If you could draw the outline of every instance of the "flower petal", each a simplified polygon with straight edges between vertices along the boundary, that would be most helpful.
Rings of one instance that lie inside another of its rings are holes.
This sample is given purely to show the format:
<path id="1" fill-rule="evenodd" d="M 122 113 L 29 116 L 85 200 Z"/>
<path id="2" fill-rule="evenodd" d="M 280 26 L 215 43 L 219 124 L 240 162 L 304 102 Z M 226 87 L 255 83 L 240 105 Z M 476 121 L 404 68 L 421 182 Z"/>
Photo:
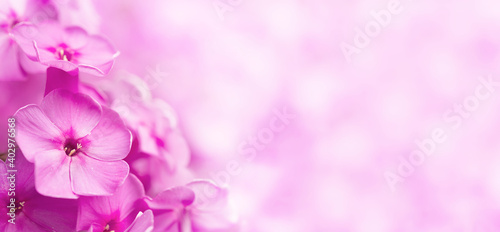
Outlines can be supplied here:
<path id="1" fill-rule="evenodd" d="M 79 80 L 78 72 L 67 72 L 57 68 L 51 67 L 46 69 L 46 75 L 45 96 L 54 90 L 59 89 L 65 89 L 73 93 L 78 92 L 78 88 Z"/>
<path id="2" fill-rule="evenodd" d="M 23 212 L 33 221 L 37 224 L 43 226 L 45 231 L 73 231 L 76 225 L 77 211 L 77 201 L 70 199 L 64 199 L 48 197 L 42 196 L 37 194 L 32 198 L 26 202 L 25 208 L 23 208 Z"/>
<path id="3" fill-rule="evenodd" d="M 17 81 L 26 79 L 24 74 L 22 72 L 17 58 L 20 49 L 18 47 L 15 43 L 12 43 L 12 40 L 6 35 L 0 35 L 0 60 L 2 61 L 0 64 L 0 70 L 3 70 L 0 73 L 0 81 Z M 22 52 L 21 55 L 25 56 Z"/>
<path id="4" fill-rule="evenodd" d="M 193 201 L 193 206 L 201 210 L 217 210 L 222 209 L 226 206 L 227 194 L 227 190 L 219 187 L 213 183 L 209 181 L 199 180 L 201 181 L 193 181 L 186 186 L 194 192 L 196 197 L 194 203 Z"/>
<path id="5" fill-rule="evenodd" d="M 70 170 L 72 190 L 77 194 L 84 196 L 108 196 L 114 194 L 119 186 L 123 183 L 129 172 L 129 165 L 124 161 L 113 161 L 109 162 L 97 160 L 83 154 L 79 154 L 71 158 L 72 160 Z"/>
<path id="6" fill-rule="evenodd" d="M 68 61 L 62 60 L 49 60 L 45 57 L 42 55 L 45 53 L 39 53 L 39 58 L 41 63 L 50 67 L 58 68 L 67 72 L 70 72 L 75 70 L 78 69 L 78 65 Z"/>
<path id="7" fill-rule="evenodd" d="M 38 27 L 30 23 L 20 23 L 14 27 L 11 32 L 13 38 L 25 54 L 32 60 L 38 61 L 36 49 L 33 42 L 37 37 L 41 36 L 41 33 Z"/>
<path id="8" fill-rule="evenodd" d="M 46 196 L 62 198 L 69 198 L 74 199 L 78 198 L 72 191 L 70 181 L 70 165 L 71 159 L 61 150 L 51 150 L 38 153 L 35 157 L 35 182 L 36 190 L 41 194 Z"/>
<path id="9" fill-rule="evenodd" d="M 130 151 L 132 141 L 132 136 L 130 131 L 126 127 L 118 114 L 112 110 L 104 106 L 101 120 L 88 136 L 84 137 L 84 143 L 86 144 L 82 149 L 83 152 L 89 156 L 100 160 L 113 161 L 124 159 Z"/>
<path id="10" fill-rule="evenodd" d="M 35 74 L 44 73 L 47 69 L 46 65 L 40 63 L 32 60 L 20 49 L 16 49 L 18 50 L 18 61 L 23 71 L 30 74 Z"/>
<path id="11" fill-rule="evenodd" d="M 195 199 L 195 193 L 190 189 L 184 186 L 180 186 L 166 190 L 158 194 L 152 201 L 148 201 L 149 207 L 153 209 L 159 209 L 163 210 L 170 209 L 177 209 L 185 207 L 192 204 Z"/>
<path id="12" fill-rule="evenodd" d="M 34 192 L 35 192 L 34 169 L 34 164 L 27 161 L 25 157 L 22 152 L 19 150 L 17 151 L 16 152 L 15 161 L 15 165 L 18 170 L 22 170 L 22 172 L 16 172 L 16 180 L 15 178 L 17 190 L 16 188 L 16 190 L 18 195 L 28 195 Z"/>
<path id="13" fill-rule="evenodd" d="M 92 227 L 97 228 L 103 228 L 96 231 L 103 231 L 106 225 L 111 218 L 113 210 L 109 204 L 107 197 L 103 197 L 80 197 L 78 200 L 78 214 L 76 228 L 77 231 L 87 230 Z"/>
<path id="14" fill-rule="evenodd" d="M 41 107 L 51 121 L 65 133 L 69 136 L 73 136 L 77 139 L 85 136 L 90 133 L 91 130 L 95 128 L 101 118 L 102 110 L 100 105 L 94 100 L 88 96 L 80 93 L 74 94 L 66 90 L 56 89 L 47 95 L 43 100 L 41 104 Z"/>
<path id="15" fill-rule="evenodd" d="M 180 229 L 181 219 L 183 218 L 178 218 L 182 215 L 178 215 L 178 212 L 170 210 L 153 210 L 155 219 L 154 222 L 154 231 L 161 232 L 184 232 Z"/>
<path id="16" fill-rule="evenodd" d="M 126 232 L 149 232 L 153 230 L 154 221 L 153 217 L 153 213 L 151 210 L 147 210 L 143 213 L 140 212 L 137 216 L 137 217 L 133 222 L 125 231 Z"/>
<path id="17" fill-rule="evenodd" d="M 56 23 L 46 23 L 36 26 L 34 24 L 27 22 L 23 22 L 18 24 L 12 29 L 11 33 L 14 39 L 23 51 L 33 60 L 38 60 L 37 50 L 44 50 L 52 47 L 52 48 L 64 42 L 62 37 L 63 33 L 64 35 L 62 27 Z"/>
<path id="18" fill-rule="evenodd" d="M 143 203 L 142 198 L 145 198 L 145 193 L 144 188 L 142 184 L 138 178 L 134 175 L 130 174 L 127 178 L 125 182 L 121 185 L 115 193 L 110 199 L 110 203 L 109 204 L 119 210 L 121 214 L 120 217 L 120 221 L 122 221 L 131 213 L 139 207 L 137 205 L 139 200 Z"/>
<path id="19" fill-rule="evenodd" d="M 94 35 L 88 37 L 88 41 L 86 45 L 81 48 L 77 50 L 78 54 L 77 58 L 77 63 L 80 64 L 81 71 L 90 73 L 91 74 L 106 75 L 110 71 L 115 59 L 119 53 L 108 40 L 100 36 Z"/>
<path id="20" fill-rule="evenodd" d="M 196 198 L 190 210 L 191 222 L 194 229 L 203 231 L 230 227 L 234 222 L 235 217 L 233 213 L 227 205 L 227 190 L 216 186 L 216 185 L 208 181 L 194 181 L 187 185 L 191 189 L 195 192 Z"/>
<path id="21" fill-rule="evenodd" d="M 63 39 L 64 43 L 68 45 L 68 47 L 69 47 L 74 50 L 79 49 L 85 45 L 88 41 L 88 33 L 83 29 L 79 27 L 71 26 L 73 27 L 68 27 L 64 29 Z"/>
<path id="22" fill-rule="evenodd" d="M 91 197 L 83 196 L 79 198 L 79 213 L 77 227 L 78 231 L 87 229 L 92 224 L 97 222 L 101 225 L 105 226 L 110 220 L 116 220 L 122 223 L 128 223 L 126 226 L 132 222 L 133 218 L 137 212 L 140 203 L 143 202 L 142 199 L 145 195 L 143 186 L 139 179 L 132 174 L 130 174 L 122 185 L 119 186 L 115 193 L 111 196 L 93 196 Z M 120 218 L 113 218 L 116 217 L 116 212 L 119 212 Z M 132 212 L 133 214 L 130 220 L 126 220 Z M 137 211 L 133 213 L 134 209 Z"/>
<path id="23" fill-rule="evenodd" d="M 62 144 L 62 133 L 60 129 L 55 126 L 38 106 L 34 105 L 29 105 L 20 109 L 15 113 L 17 134 L 16 135 L 16 140 L 28 161 L 34 162 L 35 155 L 40 152 L 56 149 L 59 149 Z"/>

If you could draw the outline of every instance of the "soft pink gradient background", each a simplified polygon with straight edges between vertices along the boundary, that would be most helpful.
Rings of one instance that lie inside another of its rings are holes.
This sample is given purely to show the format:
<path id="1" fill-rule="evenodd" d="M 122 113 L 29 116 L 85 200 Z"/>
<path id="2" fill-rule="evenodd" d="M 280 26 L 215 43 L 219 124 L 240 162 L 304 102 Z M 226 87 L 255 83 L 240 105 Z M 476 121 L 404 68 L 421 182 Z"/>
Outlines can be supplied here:
<path id="1" fill-rule="evenodd" d="M 168 75 L 152 88 L 156 96 L 165 99 L 178 113 L 181 127 L 192 149 L 192 167 L 198 177 L 213 178 L 213 174 L 224 170 L 227 163 L 234 159 L 240 162 L 243 172 L 230 178 L 231 201 L 242 223 L 240 231 L 257 232 L 351 231 L 362 232 L 467 232 L 500 231 L 500 146 L 499 140 L 500 90 L 495 92 L 454 131 L 443 118 L 444 114 L 473 94 L 479 83 L 478 77 L 490 75 L 500 82 L 500 4 L 495 1 L 461 1 L 401 0 L 402 13 L 393 16 L 389 25 L 348 63 L 340 47 L 341 42 L 352 44 L 357 28 L 362 28 L 373 19 L 370 12 L 386 9 L 389 1 L 243 0 L 221 19 L 214 8 L 212 0 L 114 0 L 110 1 L 94 1 L 100 18 L 94 20 L 102 25 L 97 31 L 107 36 L 121 52 L 112 73 L 126 70 L 143 78 L 157 68 Z M 384 176 L 385 171 L 396 172 L 401 158 L 406 158 L 418 147 L 414 141 L 430 138 L 433 130 L 439 127 L 448 133 L 446 142 L 437 146 L 433 155 L 392 191 Z M 238 146 L 266 126 L 273 117 L 273 110 L 285 107 L 294 112 L 297 117 L 263 149 L 253 161 L 247 163 L 238 152 Z M 19 105 L 11 104 L 13 109 L 25 104 L 21 99 Z"/>
<path id="2" fill-rule="evenodd" d="M 180 123 L 193 149 L 193 167 L 200 171 L 199 175 L 209 177 L 211 172 L 223 170 L 227 162 L 238 157 L 238 145 L 267 125 L 273 116 L 272 109 L 288 106 L 298 117 L 251 162 L 241 161 L 244 173 L 232 177 L 229 185 L 234 206 L 239 212 L 244 231 L 358 231 L 381 232 L 392 231 L 421 232 L 498 231 L 500 208 L 500 146 L 498 142 L 500 91 L 484 102 L 459 129 L 452 131 L 443 119 L 443 114 L 474 92 L 480 75 L 491 75 L 499 80 L 500 18 L 500 5 L 494 1 L 401 1 L 402 12 L 392 17 L 391 23 L 358 54 L 353 55 L 351 63 L 347 62 L 340 48 L 342 42 L 353 43 L 356 27 L 362 28 L 373 19 L 369 12 L 386 9 L 389 1 L 335 1 L 245 0 L 220 20 L 210 0 L 102 1 L 97 4 L 102 24 L 101 31 L 113 41 L 122 53 L 114 70 L 126 69 L 142 77 L 157 66 L 168 75 L 153 91 L 173 105 L 180 117 Z M 428 138 L 436 126 L 447 130 L 448 140 L 409 177 L 392 192 L 384 177 L 384 171 L 395 171 L 401 157 L 406 158 L 417 146 L 414 141 Z"/>

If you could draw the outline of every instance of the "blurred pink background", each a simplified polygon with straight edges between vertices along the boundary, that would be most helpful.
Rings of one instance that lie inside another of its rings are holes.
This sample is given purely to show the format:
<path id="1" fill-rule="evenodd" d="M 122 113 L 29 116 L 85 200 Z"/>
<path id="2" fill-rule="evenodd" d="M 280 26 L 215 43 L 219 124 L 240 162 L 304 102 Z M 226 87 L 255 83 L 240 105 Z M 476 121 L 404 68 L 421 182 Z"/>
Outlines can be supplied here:
<path id="1" fill-rule="evenodd" d="M 230 175 L 231 200 L 243 223 L 243 231 L 367 231 L 371 232 L 400 231 L 498 231 L 500 185 L 498 129 L 500 91 L 495 92 L 454 131 L 443 118 L 444 114 L 472 94 L 480 83 L 477 77 L 491 75 L 499 80 L 500 5 L 492 1 L 324 1 L 245 0 L 233 1 L 191 0 L 159 1 L 109 1 L 97 3 L 101 24 L 100 31 L 111 39 L 122 53 L 114 70 L 123 68 L 142 77 L 157 69 L 164 73 L 158 85 L 151 86 L 155 93 L 169 102 L 179 114 L 180 124 L 193 150 L 192 164 L 202 175 L 224 183 L 223 173 L 229 161 L 236 160 L 242 168 L 240 175 Z M 414 141 L 429 138 L 437 126 L 447 131 L 447 140 L 408 177 L 396 185 L 394 193 L 384 175 L 388 171 L 397 174 L 401 158 L 406 159 L 418 147 Z M 261 150 L 257 149 L 256 158 L 248 162 L 239 149 L 240 145 L 266 128 L 274 116 L 273 110 L 285 108 L 297 116 Z M 387 4 L 399 4 L 399 14 L 392 14 L 390 23 L 348 62 L 341 48 L 343 42 L 353 45 L 357 28 L 364 30 L 366 25 L 375 20 L 371 13 L 389 9 Z"/>
<path id="2" fill-rule="evenodd" d="M 198 177 L 210 178 L 230 189 L 230 199 L 241 223 L 241 231 L 252 232 L 354 231 L 359 232 L 449 232 L 500 231 L 500 145 L 497 141 L 500 131 L 500 65 L 500 3 L 490 0 L 469 1 L 391 0 L 384 1 L 212 0 L 113 0 L 94 2 L 99 18 L 85 21 L 96 24 L 95 30 L 109 38 L 121 53 L 112 72 L 127 71 L 145 79 L 156 96 L 165 99 L 178 114 L 180 126 L 192 149 L 191 167 Z M 283 110 L 291 114 L 287 122 L 278 117 Z M 269 130 L 271 124 L 281 125 L 280 131 Z M 13 109 L 25 104 L 10 103 Z M 348 55 L 346 44 L 355 52 Z M 435 136 L 445 141 L 436 142 Z"/>

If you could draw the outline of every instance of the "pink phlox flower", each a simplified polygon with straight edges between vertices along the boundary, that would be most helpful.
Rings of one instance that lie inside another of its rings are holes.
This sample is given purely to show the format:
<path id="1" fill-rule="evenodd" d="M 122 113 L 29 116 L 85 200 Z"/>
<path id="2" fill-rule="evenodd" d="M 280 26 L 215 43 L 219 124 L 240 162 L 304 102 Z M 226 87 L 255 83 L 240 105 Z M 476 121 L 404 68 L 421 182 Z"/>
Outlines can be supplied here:
<path id="1" fill-rule="evenodd" d="M 129 165 L 123 160 L 130 151 L 132 136 L 117 113 L 106 107 L 101 107 L 98 103 L 88 96 L 80 93 L 72 93 L 66 90 L 56 89 L 45 97 L 40 105 L 28 105 L 18 110 L 15 115 L 18 130 L 17 141 L 27 160 L 35 163 L 35 182 L 37 191 L 47 196 L 66 198 L 75 198 L 79 196 L 112 195 L 129 174 Z"/>
<path id="2" fill-rule="evenodd" d="M 7 164 L 0 160 L 0 200 L 1 204 L 0 211 L 0 231 L 10 232 L 23 231 L 74 231 L 76 225 L 77 211 L 77 203 L 75 200 L 47 197 L 40 194 L 35 190 L 34 175 L 34 165 L 26 160 L 23 154 L 18 150 L 14 158 L 14 167 L 10 167 L 11 160 L 7 159 Z M 11 180 L 16 184 L 13 188 L 11 185 Z M 18 170 L 15 172 L 8 172 L 8 170 Z M 8 222 L 13 218 L 14 223 Z M 10 201 L 14 198 L 14 202 Z M 13 214 L 10 210 L 14 210 Z"/>
<path id="3" fill-rule="evenodd" d="M 195 181 L 186 185 L 169 189 L 160 193 L 152 200 L 147 200 L 149 206 L 153 211 L 155 218 L 155 222 L 154 231 L 183 232 L 197 232 L 215 230 L 228 228 L 234 224 L 234 218 L 227 204 L 227 190 L 219 187 L 208 181 Z"/>
<path id="4" fill-rule="evenodd" d="M 131 174 L 112 196 L 81 197 L 78 199 L 79 205 L 77 227 L 78 231 L 84 230 L 95 231 L 113 231 L 117 232 L 130 231 L 144 231 L 151 230 L 153 226 L 152 211 L 147 211 L 147 206 L 144 201 L 145 193 L 142 185 L 138 178 Z M 146 211 L 142 214 L 144 210 Z"/>
<path id="5" fill-rule="evenodd" d="M 98 76 L 102 76 L 108 74 L 112 67 L 115 59 L 119 53 L 108 40 L 99 35 L 90 35 L 83 29 L 79 27 L 63 27 L 59 24 L 53 23 L 47 23 L 37 26 L 30 23 L 21 23 L 14 27 L 11 33 L 14 39 L 23 51 L 31 60 L 39 62 L 44 65 L 58 68 L 68 72 L 78 69 L 83 72 Z"/>

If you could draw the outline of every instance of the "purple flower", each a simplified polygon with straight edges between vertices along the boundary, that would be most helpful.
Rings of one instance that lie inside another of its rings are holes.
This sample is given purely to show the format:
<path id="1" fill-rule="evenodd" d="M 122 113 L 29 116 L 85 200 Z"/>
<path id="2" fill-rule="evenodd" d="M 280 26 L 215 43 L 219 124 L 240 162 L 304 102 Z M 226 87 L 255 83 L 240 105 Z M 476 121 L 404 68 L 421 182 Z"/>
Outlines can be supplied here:
<path id="1" fill-rule="evenodd" d="M 7 168 L 5 163 L 0 160 L 0 231 L 12 232 L 19 231 L 73 231 L 76 225 L 77 209 L 77 202 L 74 200 L 53 198 L 44 196 L 36 192 L 34 184 L 34 169 L 33 164 L 26 161 L 22 153 L 18 151 L 14 161 L 16 172 L 7 172 Z M 6 178 L 11 175 L 15 175 L 15 187 L 11 188 L 10 183 L 10 179 Z M 11 197 L 15 198 L 15 202 L 11 205 Z M 8 221 L 14 217 L 13 224 Z M 15 209 L 15 212 L 10 212 Z"/>
<path id="2" fill-rule="evenodd" d="M 28 105 L 18 110 L 15 115 L 18 129 L 17 141 L 27 160 L 35 163 L 35 182 L 37 191 L 42 194 L 48 196 L 66 198 L 77 198 L 77 195 L 89 196 L 104 195 L 112 195 L 120 184 L 124 181 L 129 172 L 129 167 L 126 162 L 122 160 L 129 153 L 131 144 L 131 133 L 125 126 L 117 113 L 105 107 L 102 107 L 89 96 L 78 93 L 74 94 L 66 90 L 57 89 L 48 94 L 39 106 L 35 105 Z"/>
<path id="3" fill-rule="evenodd" d="M 58 68 L 68 72 L 78 69 L 83 72 L 99 76 L 106 75 L 111 69 L 115 59 L 119 53 L 117 51 L 108 40 L 98 35 L 90 35 L 83 29 L 79 27 L 69 27 L 63 28 L 60 24 L 52 23 L 47 23 L 37 26 L 30 23 L 21 23 L 13 28 L 12 33 L 14 39 L 30 59 L 39 62 L 44 65 Z"/>
<path id="4" fill-rule="evenodd" d="M 153 211 L 155 219 L 154 231 L 182 232 L 189 231 L 198 232 L 228 228 L 233 225 L 230 213 L 227 206 L 227 191 L 207 181 L 194 181 L 185 186 L 176 187 L 165 191 L 159 194 L 152 200 L 147 200 L 148 205 Z"/>
<path id="5" fill-rule="evenodd" d="M 147 207 L 143 199 L 145 195 L 143 186 L 142 185 L 138 178 L 131 174 L 112 196 L 81 197 L 78 199 L 79 203 L 77 226 L 77 231 L 85 230 L 100 231 L 117 231 L 115 232 L 125 231 L 130 227 L 141 226 L 138 224 L 147 224 L 147 220 L 137 218 L 135 223 L 134 220 L 139 212 Z M 151 222 L 149 227 L 153 226 Z"/>

